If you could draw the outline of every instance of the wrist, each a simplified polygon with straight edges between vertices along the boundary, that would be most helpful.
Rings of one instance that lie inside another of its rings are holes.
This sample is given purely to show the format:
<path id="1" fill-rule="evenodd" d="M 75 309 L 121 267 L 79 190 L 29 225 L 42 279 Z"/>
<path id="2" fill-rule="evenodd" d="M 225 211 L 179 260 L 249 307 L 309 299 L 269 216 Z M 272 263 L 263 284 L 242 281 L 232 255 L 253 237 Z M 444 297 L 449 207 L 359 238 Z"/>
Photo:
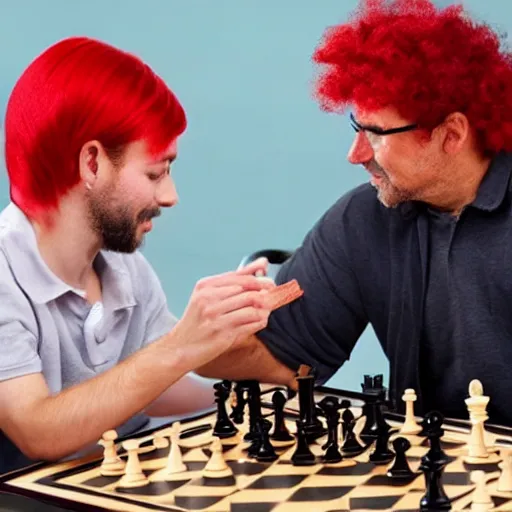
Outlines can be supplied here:
<path id="1" fill-rule="evenodd" d="M 165 353 L 165 359 L 170 362 L 175 372 L 185 375 L 194 369 L 194 365 L 192 359 L 189 346 L 186 339 L 182 334 L 178 324 L 173 329 L 164 336 L 162 341 Z"/>

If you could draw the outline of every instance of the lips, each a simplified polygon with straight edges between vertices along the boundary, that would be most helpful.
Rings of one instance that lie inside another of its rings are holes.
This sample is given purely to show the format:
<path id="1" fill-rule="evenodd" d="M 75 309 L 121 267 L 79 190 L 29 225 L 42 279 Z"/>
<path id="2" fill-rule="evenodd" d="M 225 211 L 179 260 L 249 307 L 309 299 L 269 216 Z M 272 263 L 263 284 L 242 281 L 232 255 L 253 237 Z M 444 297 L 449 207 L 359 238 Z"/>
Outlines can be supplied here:
<path id="1" fill-rule="evenodd" d="M 152 222 L 151 220 L 147 220 L 141 223 L 144 231 L 147 232 L 151 230 L 152 228 Z"/>

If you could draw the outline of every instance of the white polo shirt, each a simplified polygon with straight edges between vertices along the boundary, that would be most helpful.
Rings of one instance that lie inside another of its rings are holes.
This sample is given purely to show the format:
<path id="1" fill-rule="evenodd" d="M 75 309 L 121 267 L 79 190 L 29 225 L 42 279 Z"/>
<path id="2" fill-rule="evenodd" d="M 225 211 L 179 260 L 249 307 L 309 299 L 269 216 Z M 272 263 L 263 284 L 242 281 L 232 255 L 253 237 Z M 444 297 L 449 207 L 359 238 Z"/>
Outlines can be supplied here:
<path id="1" fill-rule="evenodd" d="M 142 347 L 170 331 L 177 319 L 169 312 L 165 295 L 155 272 L 140 252 L 129 254 L 101 251 L 94 263 L 102 283 L 102 302 L 94 305 L 88 304 L 82 290 L 73 289 L 52 273 L 40 255 L 31 223 L 17 206 L 11 203 L 0 214 L 0 381 L 33 373 L 42 372 L 52 393 L 56 393 L 70 386 L 90 378 L 110 368 Z M 0 449 L 3 440 L 0 431 Z"/>

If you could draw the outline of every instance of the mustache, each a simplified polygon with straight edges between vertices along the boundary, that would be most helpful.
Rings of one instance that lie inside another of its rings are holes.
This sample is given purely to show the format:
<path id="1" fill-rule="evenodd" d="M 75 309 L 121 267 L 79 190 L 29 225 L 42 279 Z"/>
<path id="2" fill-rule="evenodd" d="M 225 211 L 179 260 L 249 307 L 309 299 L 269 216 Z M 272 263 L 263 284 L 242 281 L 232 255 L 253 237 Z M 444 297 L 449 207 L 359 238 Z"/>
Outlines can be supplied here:
<path id="1" fill-rule="evenodd" d="M 138 222 L 143 222 L 151 220 L 153 218 L 161 216 L 161 212 L 160 208 L 152 208 L 150 209 L 145 209 L 140 212 L 137 218 Z"/>
<path id="2" fill-rule="evenodd" d="M 377 161 L 373 159 L 365 165 L 365 168 L 371 173 L 378 175 L 385 176 L 387 177 L 387 174 L 383 167 L 379 165 Z"/>

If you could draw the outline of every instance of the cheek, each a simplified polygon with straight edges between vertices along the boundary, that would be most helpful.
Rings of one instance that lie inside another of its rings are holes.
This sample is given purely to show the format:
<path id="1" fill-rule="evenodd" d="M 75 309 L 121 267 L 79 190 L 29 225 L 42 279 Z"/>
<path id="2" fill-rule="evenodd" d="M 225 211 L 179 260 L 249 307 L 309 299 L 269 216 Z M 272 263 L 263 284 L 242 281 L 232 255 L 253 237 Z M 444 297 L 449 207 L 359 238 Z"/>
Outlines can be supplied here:
<path id="1" fill-rule="evenodd" d="M 146 177 L 128 177 L 118 184 L 117 194 L 124 202 L 133 203 L 135 206 L 151 202 L 151 199 L 154 194 L 152 184 Z"/>

